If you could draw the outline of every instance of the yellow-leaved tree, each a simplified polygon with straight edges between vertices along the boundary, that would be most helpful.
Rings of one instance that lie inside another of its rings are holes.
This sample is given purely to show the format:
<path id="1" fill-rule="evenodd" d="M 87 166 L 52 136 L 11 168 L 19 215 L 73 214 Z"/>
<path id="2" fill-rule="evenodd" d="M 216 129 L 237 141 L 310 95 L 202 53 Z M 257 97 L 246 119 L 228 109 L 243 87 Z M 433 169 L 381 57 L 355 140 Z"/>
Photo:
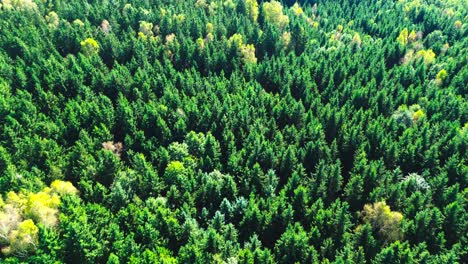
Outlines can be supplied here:
<path id="1" fill-rule="evenodd" d="M 25 257 L 36 250 L 38 242 L 38 235 L 39 229 L 31 219 L 20 222 L 17 229 L 12 231 L 9 236 L 9 246 L 2 248 L 2 252 L 7 255 L 14 254 L 21 257 Z"/>
<path id="2" fill-rule="evenodd" d="M 400 33 L 397 39 L 398 42 L 403 46 L 405 46 L 408 42 L 408 38 L 409 32 L 407 28 L 404 28 Z"/>
<path id="3" fill-rule="evenodd" d="M 447 70 L 443 69 L 439 71 L 436 76 L 436 84 L 438 85 L 442 85 L 445 79 L 446 80 L 448 76 Z"/>
<path id="4" fill-rule="evenodd" d="M 97 54 L 99 51 L 99 45 L 96 40 L 95 40 L 92 38 L 88 38 L 83 41 L 80 42 L 81 47 L 81 51 L 86 55 L 88 56 L 93 54 Z"/>
<path id="5" fill-rule="evenodd" d="M 45 19 L 49 27 L 54 29 L 58 27 L 59 23 L 59 18 L 56 12 L 52 11 L 47 15 L 46 14 Z"/>
<path id="6" fill-rule="evenodd" d="M 235 33 L 235 34 L 231 36 L 228 40 L 228 47 L 237 49 L 241 53 L 244 64 L 253 64 L 257 63 L 257 59 L 255 56 L 255 46 L 252 44 L 244 44 L 242 35 Z"/>
<path id="7" fill-rule="evenodd" d="M 403 235 L 401 229 L 401 223 L 403 219 L 403 215 L 398 212 L 392 211 L 385 201 L 382 201 L 371 204 L 366 204 L 361 214 L 363 220 L 371 225 L 373 229 L 379 236 L 382 239 L 386 242 L 391 242 L 402 239 Z"/>
<path id="8" fill-rule="evenodd" d="M 241 34 L 235 33 L 235 34 L 231 36 L 228 40 L 228 47 L 234 47 L 239 48 L 243 46 L 243 38 Z"/>
<path id="9" fill-rule="evenodd" d="M 38 243 L 38 234 L 39 230 L 37 224 L 47 228 L 54 228 L 58 221 L 58 209 L 60 205 L 60 197 L 67 195 L 76 195 L 79 191 L 69 182 L 55 180 L 51 185 L 36 193 L 22 191 L 18 193 L 11 191 L 7 193 L 5 202 L 0 195 L 0 243 L 1 251 L 6 255 L 14 255 L 24 257 L 34 252 Z"/>
<path id="10" fill-rule="evenodd" d="M 288 16 L 283 14 L 283 7 L 281 3 L 277 1 L 272 0 L 271 2 L 264 2 L 262 6 L 263 8 L 263 14 L 265 18 L 266 21 L 275 25 L 282 29 L 288 25 L 289 23 L 289 18 Z"/>
<path id="11" fill-rule="evenodd" d="M 33 219 L 35 223 L 39 223 L 47 227 L 51 227 L 56 225 L 57 223 L 58 206 L 60 205 L 60 199 L 57 194 L 53 194 L 48 190 L 37 193 L 31 193 L 25 196 L 26 204 L 24 208 L 24 214 L 25 218 Z"/>
<path id="12" fill-rule="evenodd" d="M 67 194 L 74 195 L 78 193 L 78 191 L 73 185 L 71 182 L 65 181 L 56 180 L 50 184 L 51 191 L 56 193 L 60 196 L 69 195 Z"/>
<path id="13" fill-rule="evenodd" d="M 259 9 L 258 4 L 256 0 L 245 0 L 246 13 L 253 21 L 257 21 L 257 20 L 259 13 Z"/>
<path id="14" fill-rule="evenodd" d="M 245 64 L 255 64 L 257 63 L 257 59 L 255 55 L 255 46 L 252 44 L 248 44 L 241 47 L 241 49 L 242 59 Z"/>
<path id="15" fill-rule="evenodd" d="M 417 58 L 422 58 L 425 64 L 428 65 L 434 62 L 436 57 L 436 55 L 431 48 L 427 50 L 421 50 L 416 53 Z"/>
<path id="16" fill-rule="evenodd" d="M 304 14 L 302 13 L 304 13 L 302 8 L 301 8 L 297 2 L 291 7 L 291 10 L 295 16 L 300 16 Z"/>

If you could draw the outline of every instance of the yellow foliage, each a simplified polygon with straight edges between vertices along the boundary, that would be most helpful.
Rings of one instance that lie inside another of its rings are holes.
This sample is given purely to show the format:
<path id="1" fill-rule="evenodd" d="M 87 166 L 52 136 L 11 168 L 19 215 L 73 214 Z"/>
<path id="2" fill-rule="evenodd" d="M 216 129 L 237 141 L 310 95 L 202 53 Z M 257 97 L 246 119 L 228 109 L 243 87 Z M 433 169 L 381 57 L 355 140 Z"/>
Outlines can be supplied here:
<path id="1" fill-rule="evenodd" d="M 174 15 L 175 22 L 176 20 L 179 24 L 180 23 L 184 22 L 186 17 L 185 16 L 184 14 L 177 14 L 179 15 Z"/>
<path id="2" fill-rule="evenodd" d="M 468 133 L 468 123 L 465 123 L 462 129 L 461 128 L 461 133 L 464 135 Z"/>
<path id="3" fill-rule="evenodd" d="M 52 28 L 57 28 L 59 24 L 59 18 L 56 12 L 52 11 L 47 15 L 46 15 L 45 19 L 48 24 L 49 27 Z"/>
<path id="4" fill-rule="evenodd" d="M 150 37 L 154 35 L 152 30 L 153 28 L 153 24 L 145 21 L 141 21 L 140 24 L 139 29 L 139 33 L 143 33 L 142 34 L 146 37 Z M 141 34 L 138 35 L 141 37 L 142 37 Z M 143 38 L 145 39 L 147 38 Z"/>
<path id="5" fill-rule="evenodd" d="M 460 29 L 463 25 L 463 23 L 459 20 L 458 20 L 454 22 L 454 25 L 456 29 Z"/>
<path id="6" fill-rule="evenodd" d="M 208 8 L 208 3 L 207 5 L 206 0 L 197 0 L 195 4 L 196 7 L 203 8 L 205 9 Z"/>
<path id="7" fill-rule="evenodd" d="M 241 53 L 243 57 L 243 62 L 246 64 L 253 64 L 257 63 L 257 59 L 255 55 L 255 48 L 253 44 L 247 44 L 249 45 L 244 45 L 241 49 Z"/>
<path id="8" fill-rule="evenodd" d="M 207 41 L 213 41 L 214 39 L 214 35 L 212 33 L 208 33 L 206 37 Z"/>
<path id="9" fill-rule="evenodd" d="M 122 11 L 123 11 L 123 15 L 128 15 L 129 13 L 133 8 L 131 4 L 130 3 L 126 3 L 128 4 L 125 4 Z"/>
<path id="10" fill-rule="evenodd" d="M 166 35 L 165 40 L 167 46 L 174 44 L 176 37 L 177 36 L 173 33 L 172 33 L 168 35 Z"/>
<path id="11" fill-rule="evenodd" d="M 202 38 L 198 38 L 196 41 L 199 47 L 202 49 L 205 47 L 204 39 Z"/>
<path id="12" fill-rule="evenodd" d="M 420 109 L 414 113 L 413 116 L 413 120 L 414 122 L 418 122 L 420 120 L 425 116 L 424 112 Z"/>
<path id="13" fill-rule="evenodd" d="M 23 194 L 18 195 L 18 194 L 12 191 L 11 191 L 7 193 L 6 202 L 8 204 L 10 204 L 18 208 L 22 208 L 25 204 L 26 202 Z"/>
<path id="14" fill-rule="evenodd" d="M 408 42 L 408 43 L 412 43 L 416 41 L 417 37 L 417 35 L 415 31 L 413 29 L 410 34 L 409 34 L 407 38 Z"/>
<path id="15" fill-rule="evenodd" d="M 99 45 L 96 40 L 95 40 L 91 38 L 88 38 L 83 41 L 80 42 L 82 52 L 86 55 L 88 55 L 97 54 L 99 51 Z"/>
<path id="16" fill-rule="evenodd" d="M 232 47 L 233 46 L 238 48 L 242 47 L 243 43 L 243 39 L 241 34 L 237 33 L 233 34 L 228 40 L 228 47 Z"/>
<path id="17" fill-rule="evenodd" d="M 163 17 L 167 15 L 167 10 L 163 8 L 160 8 L 161 17 L 162 15 Z"/>
<path id="18" fill-rule="evenodd" d="M 453 8 L 448 8 L 444 10 L 443 13 L 448 16 L 450 17 L 454 16 L 455 12 Z"/>
<path id="19" fill-rule="evenodd" d="M 73 21 L 73 25 L 81 27 L 85 25 L 84 24 L 80 19 L 76 19 Z"/>
<path id="20" fill-rule="evenodd" d="M 255 49 L 254 45 L 250 44 L 244 45 L 243 43 L 243 39 L 242 35 L 236 33 L 228 39 L 228 46 L 229 48 L 233 48 L 233 47 L 240 51 L 243 61 L 245 64 L 250 63 L 255 63 L 257 62 L 257 58 L 255 56 Z"/>
<path id="21" fill-rule="evenodd" d="M 402 233 L 400 229 L 401 223 L 403 216 L 401 213 L 391 211 L 390 207 L 384 201 L 380 202 L 377 202 L 371 205 L 370 204 L 366 204 L 362 213 L 363 220 L 371 225 L 379 234 L 384 240 L 390 242 L 398 240 L 402 238 Z"/>
<path id="22" fill-rule="evenodd" d="M 210 3 L 208 8 L 208 12 L 211 14 L 215 14 L 218 9 L 219 8 L 217 3 L 213 1 L 213 2 Z"/>
<path id="23" fill-rule="evenodd" d="M 405 46 L 408 42 L 408 34 L 409 36 L 408 29 L 406 28 L 404 28 L 400 33 L 397 39 L 397 40 L 401 45 Z"/>
<path id="24" fill-rule="evenodd" d="M 60 199 L 58 195 L 56 194 L 51 194 L 49 188 L 47 188 L 43 191 L 36 193 L 31 193 L 27 195 L 27 199 L 26 208 L 27 208 L 34 205 L 32 204 L 39 203 L 45 206 L 53 208 L 57 208 L 60 204 Z"/>
<path id="25" fill-rule="evenodd" d="M 341 33 L 343 31 L 344 27 L 342 25 L 338 25 L 336 31 Z"/>
<path id="26" fill-rule="evenodd" d="M 263 13 L 264 11 L 265 20 L 277 26 L 282 29 L 283 28 L 287 25 L 289 24 L 289 17 L 283 14 L 283 7 L 281 3 L 277 1 L 273 0 L 270 2 L 264 2 L 263 5 Z"/>
<path id="27" fill-rule="evenodd" d="M 142 32 L 138 32 L 138 37 L 146 41 L 147 40 L 147 36 Z"/>
<path id="28" fill-rule="evenodd" d="M 292 11 L 295 16 L 299 16 L 303 15 L 303 9 L 299 6 L 300 5 L 296 2 L 291 8 Z"/>
<path id="29" fill-rule="evenodd" d="M 140 8 L 141 12 L 146 16 L 150 14 L 152 12 L 149 10 L 144 8 Z"/>
<path id="30" fill-rule="evenodd" d="M 447 71 L 445 69 L 441 69 L 443 70 L 440 70 L 436 76 L 436 81 L 437 85 L 441 85 L 443 82 L 448 76 Z"/>
<path id="31" fill-rule="evenodd" d="M 359 33 L 356 32 L 353 37 L 352 42 L 353 43 L 357 45 L 357 47 L 360 47 L 361 45 L 361 38 L 359 34 Z"/>
<path id="32" fill-rule="evenodd" d="M 229 9 L 233 9 L 237 6 L 236 5 L 233 1 L 234 0 L 226 0 L 225 2 L 224 0 L 223 6 L 224 6 Z"/>
<path id="33" fill-rule="evenodd" d="M 73 195 L 78 193 L 78 190 L 73 186 L 71 182 L 65 181 L 55 180 L 55 181 L 51 183 L 50 187 L 52 190 L 54 192 L 61 196 L 69 194 L 71 194 Z"/>
<path id="34" fill-rule="evenodd" d="M 412 10 L 415 14 L 419 14 L 420 10 L 422 4 L 420 0 L 416 0 L 404 1 L 401 0 L 398 2 L 403 3 L 404 7 L 404 11 L 407 13 L 411 12 Z"/>
<path id="35" fill-rule="evenodd" d="M 436 55 L 435 54 L 432 50 L 433 49 L 429 49 L 427 50 L 421 50 L 417 52 L 417 58 L 423 58 L 425 64 L 428 65 L 434 62 L 435 60 Z"/>
<path id="36" fill-rule="evenodd" d="M 2 252 L 7 255 L 12 254 L 17 255 L 21 257 L 25 257 L 31 252 L 35 251 L 37 246 L 38 240 L 38 232 L 39 230 L 32 220 L 28 219 L 20 223 L 17 230 L 12 231 L 9 236 L 10 246 L 2 249 Z"/>
<path id="37" fill-rule="evenodd" d="M 259 9 L 258 4 L 256 0 L 245 0 L 246 12 L 249 17 L 254 21 L 258 21 L 257 20 L 259 13 Z"/>
<path id="38" fill-rule="evenodd" d="M 174 179 L 185 172 L 185 167 L 183 163 L 179 161 L 173 161 L 169 163 L 165 171 L 165 176 L 166 174 L 169 178 Z"/>
<path id="39" fill-rule="evenodd" d="M 441 54 L 445 54 L 450 47 L 451 46 L 447 43 L 446 43 L 442 46 L 441 53 Z"/>
<path id="40" fill-rule="evenodd" d="M 446 70 L 445 69 L 441 69 L 443 70 L 440 70 L 436 77 L 438 79 L 442 80 L 446 79 L 448 75 Z"/>
<path id="41" fill-rule="evenodd" d="M 60 195 L 69 194 L 76 194 L 77 190 L 71 183 L 57 180 L 52 183 L 50 189 L 48 186 L 38 193 L 26 192 L 17 193 L 10 191 L 6 196 L 6 200 L 0 199 L 2 206 L 0 206 L 0 244 L 4 247 L 1 249 L 4 254 L 12 254 L 24 257 L 35 250 L 38 241 L 38 229 L 36 224 L 41 224 L 46 227 L 52 227 L 56 225 L 58 220 L 58 208 L 60 204 Z"/>
<path id="42" fill-rule="evenodd" d="M 31 218 L 36 222 L 48 227 L 53 226 L 57 223 L 57 216 L 58 210 L 56 209 L 60 204 L 60 199 L 58 195 L 47 192 L 40 192 L 36 194 L 32 193 L 28 194 L 26 205 L 24 209 L 24 214 L 27 218 Z"/>
<path id="43" fill-rule="evenodd" d="M 214 29 L 214 25 L 211 23 L 207 23 L 206 25 L 206 29 L 207 33 L 213 33 Z"/>
<path id="44" fill-rule="evenodd" d="M 290 46 L 291 38 L 291 33 L 289 32 L 284 32 L 281 37 L 280 40 L 282 45 L 284 49 L 288 48 L 289 44 Z"/>
<path id="45" fill-rule="evenodd" d="M 38 8 L 36 3 L 35 3 L 31 0 L 1 0 L 2 5 L 0 5 L 0 7 L 1 7 L 7 10 L 15 9 L 22 10 L 37 10 Z"/>

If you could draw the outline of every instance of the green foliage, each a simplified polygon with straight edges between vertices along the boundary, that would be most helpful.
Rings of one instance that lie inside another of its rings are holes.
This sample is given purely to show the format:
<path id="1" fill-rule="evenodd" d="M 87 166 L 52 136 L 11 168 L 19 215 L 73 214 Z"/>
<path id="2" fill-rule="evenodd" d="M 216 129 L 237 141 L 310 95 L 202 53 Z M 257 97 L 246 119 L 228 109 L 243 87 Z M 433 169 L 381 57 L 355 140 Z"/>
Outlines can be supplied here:
<path id="1" fill-rule="evenodd" d="M 295 225 L 288 227 L 278 241 L 275 247 L 275 253 L 280 263 L 312 263 L 315 261 L 317 261 L 316 256 L 317 253 L 314 248 L 309 245 L 307 234 L 304 230 L 300 224 L 296 223 Z"/>
<path id="2" fill-rule="evenodd" d="M 0 263 L 396 263 L 465 263 L 468 256 L 466 248 L 468 171 L 468 134 L 466 45 L 467 5 L 461 0 L 411 1 L 290 1 L 224 0 L 162 1 L 62 1 L 0 0 L 0 249 Z"/>

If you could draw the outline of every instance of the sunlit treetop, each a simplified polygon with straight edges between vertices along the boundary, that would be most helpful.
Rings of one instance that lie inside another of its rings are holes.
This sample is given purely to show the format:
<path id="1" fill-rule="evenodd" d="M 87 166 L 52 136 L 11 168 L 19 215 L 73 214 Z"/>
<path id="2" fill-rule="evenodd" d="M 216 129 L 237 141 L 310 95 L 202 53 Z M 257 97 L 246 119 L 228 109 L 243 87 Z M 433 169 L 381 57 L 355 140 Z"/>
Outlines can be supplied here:
<path id="1" fill-rule="evenodd" d="M 46 14 L 45 19 L 47 23 L 50 28 L 57 28 L 59 24 L 59 18 L 56 12 L 52 11 L 47 15 Z"/>
<path id="2" fill-rule="evenodd" d="M 255 46 L 252 44 L 248 44 L 241 47 L 241 51 L 243 62 L 246 64 L 253 64 L 257 63 L 257 59 L 255 56 Z"/>
<path id="3" fill-rule="evenodd" d="M 255 56 L 255 46 L 252 44 L 244 44 L 242 35 L 236 33 L 228 39 L 228 47 L 237 49 L 241 53 L 243 62 L 246 64 L 253 64 L 257 63 L 257 59 Z"/>
<path id="4" fill-rule="evenodd" d="M 95 40 L 92 38 L 88 38 L 83 41 L 80 42 L 81 48 L 82 53 L 88 56 L 90 55 L 97 54 L 99 51 L 99 45 L 96 40 Z"/>
<path id="5" fill-rule="evenodd" d="M 378 233 L 380 237 L 386 241 L 391 242 L 398 240 L 402 238 L 403 234 L 401 230 L 401 223 L 403 219 L 403 215 L 401 213 L 392 211 L 385 201 L 381 201 L 373 204 L 366 204 L 361 214 L 364 221 L 370 224 L 373 228 Z"/>
<path id="6" fill-rule="evenodd" d="M 421 109 L 420 105 L 416 104 L 414 104 L 409 107 L 405 105 L 403 105 L 399 106 L 392 116 L 398 124 L 401 124 L 407 127 L 408 127 L 421 121 L 425 115 L 424 111 Z"/>
<path id="7" fill-rule="evenodd" d="M 55 180 L 50 186 L 37 193 L 24 191 L 18 193 L 11 191 L 7 193 L 5 201 L 0 197 L 0 244 L 2 251 L 5 255 L 27 256 L 36 250 L 38 241 L 38 227 L 35 225 L 41 225 L 48 228 L 55 228 L 58 222 L 59 207 L 61 203 L 61 197 L 65 195 L 76 195 L 79 191 L 69 182 Z"/>
<path id="8" fill-rule="evenodd" d="M 408 29 L 406 28 L 404 28 L 400 33 L 397 39 L 398 42 L 403 46 L 405 46 L 408 42 Z"/>
<path id="9" fill-rule="evenodd" d="M 304 14 L 303 10 L 299 5 L 297 2 L 291 7 L 291 10 L 295 16 L 300 16 Z"/>
<path id="10" fill-rule="evenodd" d="M 231 47 L 241 47 L 243 44 L 243 38 L 241 34 L 237 33 L 233 34 L 228 40 L 228 46 Z"/>
<path id="11" fill-rule="evenodd" d="M 233 9 L 237 6 L 236 5 L 233 1 L 234 0 L 227 0 L 223 2 L 223 6 L 228 9 Z"/>
<path id="12" fill-rule="evenodd" d="M 285 27 L 289 24 L 289 18 L 288 16 L 283 14 L 283 7 L 281 3 L 277 1 L 272 0 L 271 2 L 264 2 L 262 6 L 264 16 L 266 21 L 277 26 L 282 29 Z"/>
<path id="13" fill-rule="evenodd" d="M 19 224 L 17 229 L 12 231 L 9 236 L 9 245 L 2 248 L 2 253 L 6 255 L 15 255 L 21 257 L 25 257 L 32 253 L 37 249 L 38 243 L 38 235 L 39 229 L 31 219 L 27 219 Z"/>
<path id="14" fill-rule="evenodd" d="M 448 76 L 447 70 L 443 69 L 439 71 L 436 76 L 436 84 L 438 85 L 442 85 L 445 79 L 446 80 Z"/>
<path id="15" fill-rule="evenodd" d="M 356 32 L 353 37 L 352 42 L 353 43 L 358 47 L 362 46 L 361 45 L 361 41 L 362 43 L 361 39 L 360 34 Z"/>
<path id="16" fill-rule="evenodd" d="M 71 182 L 65 181 L 56 180 L 52 182 L 50 186 L 51 190 L 56 193 L 60 196 L 67 195 L 74 195 L 78 193 L 78 191 L 73 185 Z"/>
<path id="17" fill-rule="evenodd" d="M 140 24 L 139 29 L 139 33 L 141 33 L 146 37 L 150 37 L 154 35 L 152 30 L 153 28 L 153 24 L 145 21 L 141 21 Z"/>
<path id="18" fill-rule="evenodd" d="M 6 10 L 16 9 L 21 10 L 37 10 L 38 8 L 36 3 L 33 2 L 35 1 L 29 0 L 0 0 L 0 8 L 2 8 Z"/>
<path id="19" fill-rule="evenodd" d="M 425 64 L 428 65 L 434 62 L 436 57 L 436 55 L 431 48 L 427 50 L 421 50 L 416 53 L 417 58 L 422 58 Z"/>
<path id="20" fill-rule="evenodd" d="M 85 26 L 84 25 L 83 21 L 79 20 L 81 19 L 76 19 L 73 21 L 73 25 L 75 25 L 79 27 Z"/>
<path id="21" fill-rule="evenodd" d="M 283 48 L 286 49 L 288 48 L 291 42 L 291 33 L 289 32 L 284 32 L 281 36 L 280 40 Z"/>
<path id="22" fill-rule="evenodd" d="M 212 23 L 208 22 L 206 25 L 206 29 L 207 33 L 213 33 L 214 29 L 214 25 Z"/>

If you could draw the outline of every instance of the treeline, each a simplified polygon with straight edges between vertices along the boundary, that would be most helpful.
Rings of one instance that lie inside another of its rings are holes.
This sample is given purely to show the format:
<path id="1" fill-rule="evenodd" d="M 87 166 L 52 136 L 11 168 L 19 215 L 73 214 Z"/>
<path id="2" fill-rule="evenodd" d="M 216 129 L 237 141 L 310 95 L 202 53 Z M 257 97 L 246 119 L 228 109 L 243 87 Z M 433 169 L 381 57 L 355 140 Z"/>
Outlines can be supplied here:
<path id="1" fill-rule="evenodd" d="M 467 10 L 465 1 L 284 1 L 228 0 L 64 1 L 0 0 L 0 242 L 2 263 L 411 263 L 467 263 L 467 206 L 468 193 Z"/>

